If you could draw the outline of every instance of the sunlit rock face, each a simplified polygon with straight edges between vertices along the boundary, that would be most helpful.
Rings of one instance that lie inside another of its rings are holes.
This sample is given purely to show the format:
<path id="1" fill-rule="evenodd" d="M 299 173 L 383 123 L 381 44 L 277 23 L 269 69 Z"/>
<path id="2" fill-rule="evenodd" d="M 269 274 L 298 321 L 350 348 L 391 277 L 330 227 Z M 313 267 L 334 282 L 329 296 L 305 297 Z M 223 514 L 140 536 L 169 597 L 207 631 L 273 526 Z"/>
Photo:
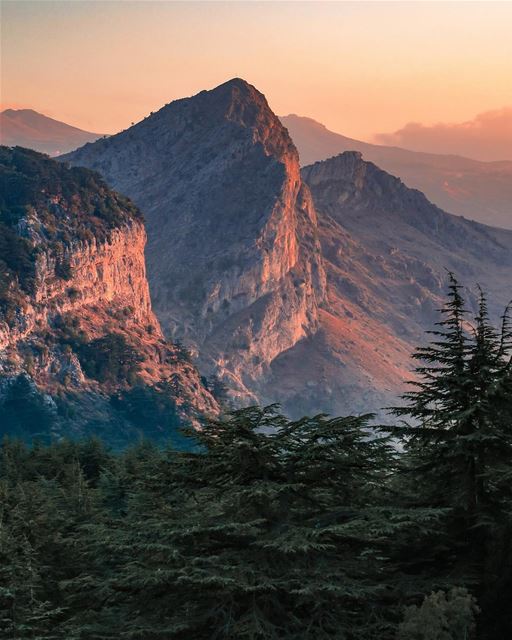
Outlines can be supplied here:
<path id="1" fill-rule="evenodd" d="M 438 318 L 448 269 L 473 288 L 477 281 L 488 289 L 494 315 L 510 296 L 512 235 L 450 215 L 430 203 L 424 195 L 352 152 L 300 169 L 297 152 L 288 133 L 270 109 L 262 93 L 237 78 L 214 89 L 170 104 L 121 134 L 85 146 L 63 159 L 99 170 L 110 183 L 133 198 L 146 214 L 148 275 L 154 308 L 166 334 L 192 346 L 202 370 L 222 376 L 237 402 L 280 402 L 290 415 L 324 411 L 335 413 L 376 411 L 397 401 L 406 379 L 411 379 L 411 352 Z M 468 306 L 475 305 L 475 288 L 468 292 Z"/>
<path id="2" fill-rule="evenodd" d="M 12 381 L 24 375 L 36 391 L 45 394 L 49 399 L 73 396 L 83 410 L 77 412 L 76 420 L 67 421 L 61 435 L 87 435 L 87 421 L 97 409 L 98 421 L 112 422 L 113 428 L 123 428 L 123 420 L 117 418 L 111 410 L 110 397 L 138 386 L 157 387 L 164 382 L 183 421 L 196 421 L 201 414 L 218 412 L 217 404 L 202 384 L 197 370 L 182 358 L 180 349 L 165 341 L 158 321 L 152 311 L 144 257 L 146 234 L 140 213 L 131 202 L 107 188 L 98 177 L 84 169 L 71 170 L 35 152 L 0 147 L 0 178 L 4 205 L 0 222 L 0 388 L 0 404 Z M 101 371 L 90 374 L 92 356 L 97 355 L 101 366 L 102 353 L 93 354 L 93 348 L 108 349 L 110 342 L 122 347 L 118 360 L 129 356 L 134 362 L 129 366 L 115 361 L 116 375 Z M 95 408 L 88 415 L 81 400 Z M 84 367 L 84 359 L 89 359 L 89 369 Z"/>
<path id="3" fill-rule="evenodd" d="M 283 126 L 270 109 L 263 95 L 244 81 L 235 79 L 213 90 L 172 103 L 123 133 L 80 149 L 66 159 L 99 170 L 106 179 L 144 208 L 148 235 L 147 263 L 154 308 L 168 336 L 181 338 L 198 352 L 200 365 L 221 375 L 238 396 L 250 399 L 273 359 L 302 339 L 313 334 L 318 328 L 318 304 L 324 297 L 325 277 L 320 256 L 316 216 L 309 192 L 301 180 L 297 151 Z"/>
<path id="4" fill-rule="evenodd" d="M 488 294 L 491 313 L 496 323 L 512 294 L 512 232 L 496 229 L 446 213 L 428 201 L 421 192 L 407 188 L 399 179 L 364 161 L 359 153 L 347 152 L 331 159 L 305 167 L 302 172 L 303 179 L 311 189 L 318 217 L 324 267 L 327 275 L 327 294 L 320 311 L 320 328 L 312 338 L 274 360 L 266 391 L 267 397 L 271 395 L 272 387 L 292 371 L 294 380 L 282 390 L 282 400 L 287 406 L 315 411 L 323 410 L 333 412 L 376 410 L 397 402 L 397 395 L 405 389 L 404 381 L 412 378 L 411 352 L 428 338 L 423 331 L 431 329 L 440 318 L 438 311 L 443 305 L 448 271 L 452 271 L 466 287 L 464 293 L 469 311 L 476 311 L 478 282 Z"/>

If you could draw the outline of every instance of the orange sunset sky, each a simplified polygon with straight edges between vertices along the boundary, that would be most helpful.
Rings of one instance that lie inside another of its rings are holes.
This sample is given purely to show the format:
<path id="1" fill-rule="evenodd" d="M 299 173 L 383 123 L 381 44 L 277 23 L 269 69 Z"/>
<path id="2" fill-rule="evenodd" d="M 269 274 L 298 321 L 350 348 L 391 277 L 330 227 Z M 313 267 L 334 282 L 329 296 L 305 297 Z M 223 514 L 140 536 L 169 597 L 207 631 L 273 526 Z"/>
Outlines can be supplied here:
<path id="1" fill-rule="evenodd" d="M 29 107 L 93 132 L 111 133 L 129 125 L 173 99 L 208 89 L 234 76 L 243 77 L 265 93 L 274 111 L 282 115 L 292 112 L 313 117 L 334 130 L 361 139 L 378 140 L 377 134 L 391 133 L 411 122 L 430 124 L 441 122 L 463 123 L 482 113 L 512 107 L 512 2 L 228 2 L 62 1 L 57 2 L 8 0 L 1 3 L 1 100 L 3 107 Z"/>

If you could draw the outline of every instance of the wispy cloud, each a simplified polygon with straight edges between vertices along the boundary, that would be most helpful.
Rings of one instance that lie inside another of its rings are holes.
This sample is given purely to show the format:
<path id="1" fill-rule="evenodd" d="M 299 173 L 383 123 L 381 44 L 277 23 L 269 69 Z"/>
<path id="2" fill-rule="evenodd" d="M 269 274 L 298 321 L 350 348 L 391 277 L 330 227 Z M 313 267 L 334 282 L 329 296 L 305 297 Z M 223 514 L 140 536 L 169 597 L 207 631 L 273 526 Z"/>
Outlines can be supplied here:
<path id="1" fill-rule="evenodd" d="M 383 133 L 375 135 L 375 141 L 381 144 L 398 146 L 414 150 L 436 153 L 456 154 L 487 161 L 498 160 L 512 160 L 512 105 L 498 110 L 489 111 L 479 114 L 472 120 L 460 123 L 438 123 L 431 125 L 426 125 L 416 122 L 411 122 L 393 133 Z"/>

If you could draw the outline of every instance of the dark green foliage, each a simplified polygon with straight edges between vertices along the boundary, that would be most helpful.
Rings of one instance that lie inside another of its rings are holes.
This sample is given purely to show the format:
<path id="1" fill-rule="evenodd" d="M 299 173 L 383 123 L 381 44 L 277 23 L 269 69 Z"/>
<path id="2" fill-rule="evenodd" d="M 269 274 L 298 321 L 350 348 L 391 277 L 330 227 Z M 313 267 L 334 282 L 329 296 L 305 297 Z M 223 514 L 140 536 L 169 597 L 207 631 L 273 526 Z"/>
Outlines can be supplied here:
<path id="1" fill-rule="evenodd" d="M 458 282 L 452 276 L 448 303 L 431 344 L 417 352 L 416 356 L 422 363 L 417 369 L 419 379 L 414 390 L 405 395 L 406 406 L 395 410 L 396 415 L 412 417 L 419 425 L 397 427 L 394 432 L 404 439 L 405 453 L 402 457 L 403 484 L 410 497 L 409 503 L 416 506 L 427 505 L 446 509 L 446 516 L 440 529 L 427 546 L 420 541 L 414 549 L 416 560 L 429 561 L 439 576 L 449 574 L 472 588 L 483 610 L 481 620 L 483 638 L 507 637 L 512 633 L 512 621 L 497 610 L 512 596 L 512 579 L 509 572 L 502 569 L 512 561 L 510 545 L 512 494 L 512 416 L 511 333 L 507 310 L 504 315 L 501 331 L 497 332 L 490 324 L 485 297 L 481 294 L 479 310 L 473 321 L 468 319 Z"/>
<path id="2" fill-rule="evenodd" d="M 74 444 L 68 442 L 30 449 L 6 440 L 0 456 L 0 486 L 5 487 L 5 589 L 16 589 L 27 622 L 32 610 L 40 612 L 46 626 L 30 632 L 45 638 L 125 638 L 264 639 L 393 638 L 401 615 L 401 604 L 410 598 L 410 581 L 404 579 L 387 552 L 401 536 L 435 520 L 437 515 L 426 510 L 413 512 L 387 504 L 386 482 L 396 454 L 385 438 L 368 438 L 367 417 L 330 419 L 322 416 L 291 422 L 271 408 L 254 408 L 234 412 L 222 420 L 209 422 L 194 438 L 190 451 L 160 450 L 146 443 L 117 456 L 107 453 L 97 441 Z M 9 551 L 24 536 L 29 540 L 35 590 L 18 567 L 25 559 L 23 546 L 17 555 Z M 10 625 L 18 624 L 7 596 L 4 614 Z"/>
<path id="3" fill-rule="evenodd" d="M 452 588 L 448 594 L 442 591 L 436 592 L 425 598 L 420 607 L 413 605 L 406 609 L 404 621 L 400 624 L 396 640 L 470 640 L 475 637 L 475 616 L 480 612 L 474 598 L 463 588 Z"/>
<path id="4" fill-rule="evenodd" d="M 180 450 L 190 448 L 193 444 L 190 439 L 185 437 L 181 431 L 183 423 L 177 412 L 174 397 L 174 393 L 169 383 L 162 383 L 156 387 L 151 387 L 139 384 L 130 389 L 119 392 L 111 398 L 111 403 L 139 432 L 141 436 L 157 442 L 170 442 Z"/>
<path id="5" fill-rule="evenodd" d="M 67 441 L 30 448 L 6 439 L 0 451 L 0 620 L 7 637 L 73 640 L 499 640 L 512 636 L 512 621 L 509 604 L 512 595 L 511 412 L 510 348 L 512 340 L 506 313 L 501 331 L 495 331 L 488 320 L 484 295 L 476 319 L 467 323 L 459 286 L 453 280 L 448 308 L 432 345 L 420 351 L 419 381 L 398 414 L 415 419 L 381 436 L 369 427 L 370 416 L 331 418 L 321 415 L 290 422 L 273 407 L 241 409 L 206 423 L 201 431 L 192 433 L 188 447 L 162 449 L 147 441 L 115 455 L 95 440 L 75 444 Z M 171 383 L 155 390 L 137 386 L 114 396 L 110 403 L 132 425 L 153 436 L 178 428 Z M 60 332 L 79 349 L 86 344 L 74 326 L 61 325 Z"/>
<path id="6" fill-rule="evenodd" d="M 35 208 L 41 221 L 56 240 L 62 231 L 62 226 L 68 226 L 71 231 L 90 230 L 97 237 L 104 234 L 107 229 L 118 227 L 132 217 L 140 217 L 140 213 L 129 200 L 107 188 L 99 174 L 81 167 L 69 167 L 40 153 L 19 147 L 9 148 L 0 146 L 0 219 L 11 228 L 27 213 L 27 208 Z M 57 198 L 65 210 L 63 212 L 53 205 L 53 198 Z"/>
<path id="7" fill-rule="evenodd" d="M 78 439 L 87 435 L 96 435 L 117 451 L 146 437 L 161 445 L 172 443 L 178 449 L 189 449 L 195 445 L 192 440 L 184 436 L 181 430 L 185 421 L 175 402 L 176 393 L 168 382 L 152 387 L 139 382 L 132 387 L 121 385 L 111 397 L 99 393 L 71 392 L 50 396 L 39 391 L 28 376 L 22 376 L 5 383 L 0 395 L 0 438 L 4 435 L 16 436 L 27 443 L 42 442 L 48 443 L 63 436 Z"/>
<path id="8" fill-rule="evenodd" d="M 226 385 L 217 375 L 213 374 L 206 381 L 206 387 L 218 401 L 226 404 L 228 401 L 228 388 Z"/>
<path id="9" fill-rule="evenodd" d="M 48 439 L 56 419 L 55 410 L 44 396 L 37 390 L 28 377 L 21 375 L 9 383 L 8 387 L 4 390 L 3 397 L 0 401 L 0 436 L 7 435 L 25 437 L 29 434 L 31 438 L 36 438 Z"/>
<path id="10" fill-rule="evenodd" d="M 32 543 L 16 522 L 7 524 L 10 530 L 6 530 L 4 514 L 0 514 L 2 528 L 0 532 L 0 633 L 2 638 L 43 638 L 47 640 L 63 637 L 53 632 L 53 628 L 59 617 L 61 611 L 44 598 L 44 587 L 42 577 L 44 570 Z M 9 496 L 3 490 L 0 499 L 6 502 Z"/>
<path id="11" fill-rule="evenodd" d="M 28 240 L 19 236 L 8 226 L 2 222 L 0 217 L 0 313 L 3 313 L 10 323 L 13 316 L 19 309 L 23 293 L 31 293 L 33 288 L 35 273 L 35 261 L 34 252 Z"/>
<path id="12" fill-rule="evenodd" d="M 120 383 L 131 385 L 137 383 L 137 374 L 141 357 L 121 333 L 110 333 L 92 340 L 88 340 L 87 336 L 79 327 L 79 319 L 67 316 L 60 316 L 55 320 L 54 325 L 59 343 L 75 352 L 78 357 L 85 375 L 100 382 L 113 384 Z M 75 295 L 72 290 L 68 290 L 68 294 L 72 299 Z"/>
<path id="13" fill-rule="evenodd" d="M 449 302 L 443 311 L 445 318 L 438 325 L 438 330 L 431 332 L 435 338 L 429 346 L 419 349 L 414 357 L 424 363 L 416 369 L 420 379 L 413 383 L 416 389 L 405 395 L 407 406 L 393 410 L 396 415 L 409 416 L 420 422 L 420 429 L 402 429 L 411 453 L 423 460 L 424 468 L 431 476 L 430 488 L 440 504 L 458 509 L 473 524 L 485 526 L 478 518 L 497 501 L 509 501 L 512 496 L 503 485 L 501 493 L 496 491 L 495 482 L 502 465 L 508 466 L 512 457 L 512 422 L 511 334 L 506 310 L 500 335 L 490 326 L 485 297 L 481 295 L 479 311 L 472 325 L 468 322 L 459 286 L 452 276 Z"/>
<path id="14" fill-rule="evenodd" d="M 91 441 L 76 445 L 65 442 L 59 445 L 29 449 L 17 442 L 4 440 L 0 454 L 0 638 L 23 638 L 53 640 L 68 637 L 58 628 L 66 613 L 59 603 L 64 599 L 58 582 L 79 571 L 74 552 L 68 541 L 77 528 L 99 514 L 94 486 L 98 482 L 100 470 L 104 473 L 112 460 L 97 442 Z"/>
<path id="15" fill-rule="evenodd" d="M 140 359 L 136 352 L 127 342 L 123 335 L 116 333 L 112 333 L 77 346 L 77 353 L 83 370 L 86 375 L 103 383 L 127 382 L 129 384 L 135 383 Z"/>
<path id="16" fill-rule="evenodd" d="M 36 260 L 39 252 L 44 251 L 55 259 L 57 277 L 67 280 L 71 278 L 71 267 L 65 250 L 73 242 L 105 239 L 112 230 L 141 217 L 140 213 L 129 200 L 109 189 L 98 174 L 84 168 L 71 168 L 44 155 L 31 150 L 18 147 L 11 148 L 0 146 L 0 311 L 11 325 L 25 295 L 33 293 Z M 28 227 L 41 238 L 39 243 L 32 242 Z"/>
<path id="17" fill-rule="evenodd" d="M 4 223 L 0 221 L 0 251 L 1 261 L 0 266 L 5 276 L 4 269 L 17 275 L 20 285 L 25 291 L 30 292 L 32 288 L 34 275 L 34 258 L 31 246 L 28 240 L 20 236 L 11 228 Z"/>
<path id="18" fill-rule="evenodd" d="M 58 258 L 56 262 L 55 271 L 56 276 L 64 280 L 69 280 L 72 276 L 71 263 L 70 265 L 69 259 L 65 258 Z"/>
<path id="19" fill-rule="evenodd" d="M 175 349 L 174 356 L 175 360 L 179 362 L 185 362 L 189 363 L 192 362 L 192 355 L 189 349 L 185 346 L 183 344 L 180 340 L 176 340 L 172 343 Z"/>
<path id="20" fill-rule="evenodd" d="M 197 438 L 204 451 L 176 456 L 167 473 L 167 485 L 174 487 L 175 495 L 170 512 L 165 506 L 160 521 L 153 512 L 151 539 L 156 539 L 162 555 L 149 548 L 144 567 L 126 570 L 114 581 L 134 585 L 133 602 L 120 617 L 127 618 L 127 630 L 155 637 L 159 632 L 170 638 L 318 638 L 335 638 L 342 628 L 349 638 L 363 638 L 378 632 L 385 638 L 388 614 L 379 599 L 386 597 L 385 570 L 379 561 L 380 541 L 400 529 L 400 523 L 386 522 L 385 516 L 371 505 L 371 492 L 375 493 L 381 460 L 391 454 L 384 442 L 365 437 L 365 418 L 329 420 L 321 416 L 293 423 L 271 409 L 253 408 L 232 413 L 226 421 L 210 421 Z M 165 588 L 174 582 L 178 587 L 174 592 Z M 142 618 L 129 612 L 145 611 Z M 376 585 L 377 574 L 384 584 Z"/>
<path id="21" fill-rule="evenodd" d="M 208 377 L 201 376 L 201 381 L 205 388 L 211 393 L 218 403 L 220 407 L 227 411 L 233 409 L 234 407 L 229 396 L 229 390 L 227 386 L 215 373 Z"/>

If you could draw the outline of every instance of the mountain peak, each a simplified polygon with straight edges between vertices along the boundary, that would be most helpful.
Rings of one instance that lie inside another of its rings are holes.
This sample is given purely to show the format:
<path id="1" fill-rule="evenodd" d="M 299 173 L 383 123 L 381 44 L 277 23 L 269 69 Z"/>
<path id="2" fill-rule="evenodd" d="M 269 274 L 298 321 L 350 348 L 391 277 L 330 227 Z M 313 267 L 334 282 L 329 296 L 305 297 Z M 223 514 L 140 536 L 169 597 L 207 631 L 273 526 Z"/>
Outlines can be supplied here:
<path id="1" fill-rule="evenodd" d="M 26 108 L 18 109 L 9 108 L 2 111 L 0 115 L 5 115 L 10 117 L 13 116 L 34 115 L 43 117 L 47 117 L 35 110 L 30 108 Z"/>
<path id="2" fill-rule="evenodd" d="M 319 161 L 302 169 L 302 175 L 310 187 L 317 189 L 321 185 L 331 193 L 338 193 L 338 197 L 343 198 L 344 206 L 358 208 L 364 203 L 365 209 L 371 207 L 372 209 L 410 215 L 410 209 L 426 212 L 427 218 L 430 218 L 440 210 L 428 200 L 422 192 L 409 188 L 397 177 L 385 171 L 373 163 L 363 159 L 362 153 L 358 151 L 346 151 L 323 161 Z"/>
<path id="3" fill-rule="evenodd" d="M 328 131 L 325 125 L 310 117 L 305 116 L 301 116 L 295 113 L 292 113 L 285 116 L 279 116 L 285 126 L 288 126 L 291 122 L 295 125 L 306 125 L 314 130 Z"/>
<path id="4" fill-rule="evenodd" d="M 259 102 L 264 102 L 268 108 L 268 105 L 265 96 L 254 86 L 242 78 L 235 77 L 219 85 L 208 91 L 202 91 L 201 94 L 209 94 L 213 96 L 225 96 L 234 99 L 240 99 L 253 100 Z"/>
<path id="5" fill-rule="evenodd" d="M 166 104 L 159 110 L 135 125 L 136 127 L 147 121 L 158 120 L 161 116 L 166 117 L 171 112 L 176 112 L 179 108 L 191 112 L 195 115 L 202 111 L 209 112 L 212 118 L 218 118 L 225 111 L 227 115 L 234 116 L 233 108 L 237 106 L 252 107 L 253 111 L 260 110 L 272 113 L 264 95 L 248 82 L 241 78 L 235 77 L 209 90 L 203 90 L 189 97 L 177 99 Z"/>
<path id="6" fill-rule="evenodd" d="M 364 186 L 369 172 L 373 175 L 379 175 L 384 178 L 384 183 L 391 182 L 396 183 L 400 182 L 398 178 L 388 174 L 372 163 L 363 160 L 362 153 L 358 151 L 346 151 L 322 161 L 318 161 L 302 169 L 303 176 L 305 176 L 307 181 L 316 184 L 328 182 L 331 184 L 338 184 L 341 189 L 345 183 L 362 190 Z"/>
<path id="7" fill-rule="evenodd" d="M 261 144 L 267 157 L 271 157 L 281 163 L 297 164 L 294 170 L 298 174 L 298 159 L 298 153 L 286 129 L 271 109 L 264 95 L 248 82 L 240 78 L 233 78 L 214 88 L 202 91 L 193 96 L 172 101 L 126 130 L 97 142 L 93 153 L 98 158 L 98 148 L 106 151 L 123 146 L 129 141 L 145 146 L 149 143 L 154 149 L 148 151 L 148 157 L 152 157 L 156 149 L 166 146 L 168 153 L 177 148 L 176 144 L 179 138 L 183 144 L 197 138 L 197 144 L 203 140 L 208 144 L 226 135 L 232 145 L 233 137 L 241 142 L 245 137 L 251 146 L 255 143 Z M 83 149 L 77 149 L 72 161 L 76 161 L 93 151 L 87 147 L 87 152 Z M 97 168 L 109 178 L 109 172 L 98 164 Z M 129 185 L 119 185 L 126 190 L 131 189 Z M 227 129 L 221 132 L 221 127 Z"/>
<path id="8" fill-rule="evenodd" d="M 264 95 L 241 78 L 234 78 L 215 88 L 171 103 L 128 130 L 77 150 L 62 159 L 98 170 L 120 191 L 128 194 L 144 208 L 148 237 L 148 272 L 155 308 L 167 334 L 180 339 L 198 352 L 203 371 L 220 375 L 235 393 L 254 403 L 256 388 L 273 358 L 316 330 L 318 302 L 323 296 L 325 284 L 319 246 L 316 216 L 309 192 L 301 183 L 298 153 L 286 129 L 270 108 Z"/>
<path id="9" fill-rule="evenodd" d="M 226 109 L 226 116 L 230 119 L 234 119 L 246 124 L 251 124 L 253 119 L 259 113 L 264 112 L 276 120 L 276 116 L 272 113 L 265 96 L 252 85 L 240 78 L 233 78 L 209 91 L 204 91 L 197 95 L 189 99 L 198 103 L 197 106 L 200 107 L 199 102 L 200 97 L 209 102 L 211 107 L 218 104 L 219 107 Z"/>
<path id="10" fill-rule="evenodd" d="M 256 90 L 254 86 L 242 78 L 238 77 L 233 77 L 212 90 L 220 89 L 223 87 L 231 87 L 236 88 L 247 91 Z"/>
<path id="11" fill-rule="evenodd" d="M 100 171 L 114 187 L 130 196 L 144 210 L 148 236 L 148 272 L 154 307 L 167 336 L 178 338 L 194 351 L 204 375 L 218 374 L 239 402 L 279 402 L 295 415 L 321 411 L 340 414 L 391 405 L 410 366 L 409 355 L 422 329 L 436 320 L 435 309 L 439 307 L 445 266 L 470 281 L 478 279 L 502 300 L 510 288 L 510 249 L 494 240 L 493 231 L 451 216 L 431 205 L 421 193 L 410 189 L 354 152 L 343 153 L 337 144 L 327 161 L 304 168 L 301 177 L 297 154 L 288 132 L 269 107 L 262 93 L 237 77 L 216 88 L 173 103 L 121 134 L 83 147 L 65 159 Z M 344 149 L 366 150 L 344 138 Z M 310 139 L 321 139 L 323 131 L 316 129 Z"/>
<path id="12" fill-rule="evenodd" d="M 8 146 L 18 146 L 31 149 L 53 155 L 65 153 L 86 143 L 100 138 L 100 134 L 89 132 L 56 120 L 30 108 L 23 109 L 7 109 L 0 113 L 0 144 Z"/>
<path id="13" fill-rule="evenodd" d="M 338 165 L 346 165 L 348 164 L 355 165 L 366 162 L 363 160 L 363 156 L 362 152 L 353 150 L 349 150 L 340 153 L 326 160 L 326 162 L 331 162 Z"/>

